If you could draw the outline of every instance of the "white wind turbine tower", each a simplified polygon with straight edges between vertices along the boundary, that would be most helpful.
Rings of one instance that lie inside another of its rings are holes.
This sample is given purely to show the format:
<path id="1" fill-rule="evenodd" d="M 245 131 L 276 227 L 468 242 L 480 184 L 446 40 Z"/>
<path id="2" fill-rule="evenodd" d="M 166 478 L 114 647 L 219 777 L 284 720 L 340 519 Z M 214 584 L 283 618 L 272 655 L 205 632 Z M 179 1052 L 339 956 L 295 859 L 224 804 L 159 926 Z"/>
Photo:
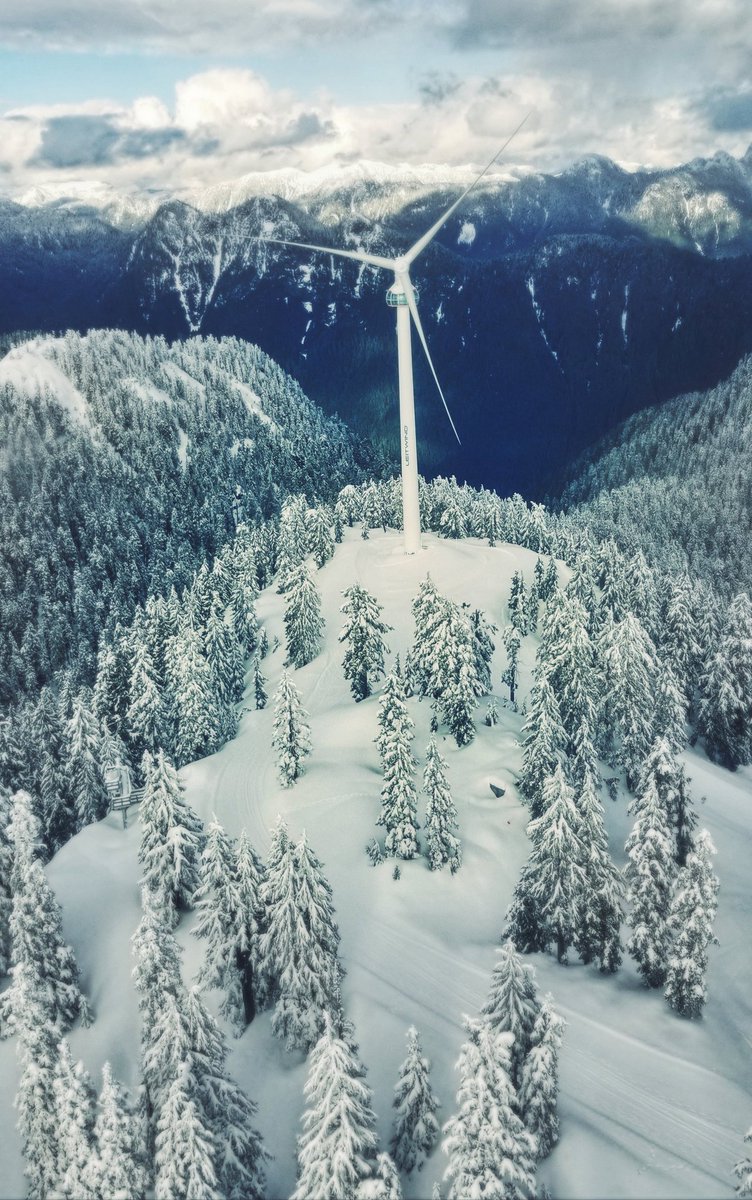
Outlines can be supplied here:
<path id="1" fill-rule="evenodd" d="M 459 444 L 459 437 L 431 359 L 418 311 L 415 293 L 409 274 L 410 266 L 426 248 L 441 228 L 498 159 L 527 120 L 527 114 L 503 145 L 473 182 L 462 194 L 404 255 L 391 259 L 362 251 L 352 251 L 277 239 L 262 239 L 273 243 L 315 251 L 349 259 L 394 273 L 394 281 L 386 294 L 387 305 L 396 308 L 402 488 L 404 542 L 406 554 L 413 554 L 421 548 L 421 536 L 410 317 L 414 323 L 453 432 Z"/>

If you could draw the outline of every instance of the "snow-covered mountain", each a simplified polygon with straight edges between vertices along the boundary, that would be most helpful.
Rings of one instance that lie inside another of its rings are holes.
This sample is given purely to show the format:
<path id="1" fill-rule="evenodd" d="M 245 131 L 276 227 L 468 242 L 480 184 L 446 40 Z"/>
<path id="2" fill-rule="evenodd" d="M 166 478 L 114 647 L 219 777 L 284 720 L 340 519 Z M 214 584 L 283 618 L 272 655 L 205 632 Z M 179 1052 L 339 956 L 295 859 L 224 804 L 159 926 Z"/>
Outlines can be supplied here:
<path id="1" fill-rule="evenodd" d="M 268 853 L 270 828 L 282 812 L 296 838 L 304 828 L 331 881 L 346 971 L 343 996 L 368 1073 L 382 1146 L 388 1144 L 394 1087 L 408 1025 L 416 1023 L 433 1064 L 432 1077 L 444 1121 L 455 1111 L 457 1055 L 463 1038 L 462 1015 L 476 1015 L 486 997 L 505 911 L 529 847 L 517 785 L 522 715 L 502 705 L 499 726 L 479 725 L 473 745 L 458 749 L 449 737 L 439 739 L 458 811 L 464 863 L 456 875 L 428 870 L 424 859 L 401 863 L 401 879 L 392 879 L 393 861 L 372 868 L 363 848 L 377 831 L 381 779 L 376 748 L 378 694 L 355 705 L 341 669 L 341 591 L 357 580 L 383 603 L 392 654 L 404 654 L 414 637 L 410 605 L 427 571 L 443 594 L 481 607 L 492 621 L 501 619 L 515 570 L 531 582 L 536 556 L 518 546 L 426 537 L 426 550 L 407 560 L 395 530 L 364 540 L 352 529 L 317 576 L 326 624 L 321 654 L 294 674 L 311 719 L 313 750 L 304 775 L 291 790 L 279 787 L 271 744 L 272 711 L 253 709 L 251 673 L 240 731 L 221 751 L 183 770 L 187 799 L 205 820 L 215 815 L 233 835 L 245 828 L 260 855 Z M 691 750 L 684 755 L 701 818 L 717 845 L 721 889 L 717 928 L 720 944 L 710 950 L 709 1001 L 701 1021 L 683 1021 L 667 1008 L 659 991 L 647 991 L 629 961 L 615 977 L 543 954 L 528 956 L 542 992 L 550 991 L 566 1023 L 561 1063 L 561 1142 L 539 1170 L 552 1195 L 597 1198 L 632 1196 L 693 1200 L 731 1194 L 731 1173 L 752 1108 L 746 1044 L 752 969 L 746 949 L 750 915 L 748 872 L 750 770 L 732 776 Z M 139 1025 L 129 940 L 140 918 L 137 856 L 140 830 L 133 811 L 127 832 L 116 815 L 83 830 L 56 855 L 47 872 L 63 907 L 65 930 L 81 965 L 83 985 L 97 1014 L 93 1026 L 70 1034 L 71 1048 L 97 1080 L 104 1059 L 131 1088 L 138 1084 Z M 232 1072 L 259 1104 L 258 1123 L 274 1159 L 268 1166 L 268 1197 L 289 1196 L 295 1180 L 295 1139 L 300 1129 L 306 1064 L 270 1034 L 270 1012 L 263 1012 L 236 1042 L 230 1034 Z M 13 1042 L 0 1045 L 0 1195 L 7 1200 L 25 1191 L 12 1102 L 18 1071 Z M 619 864 L 630 823 L 622 787 L 614 803 L 604 794 L 611 849 Z M 424 1200 L 446 1168 L 446 1157 L 437 1148 L 422 1171 L 405 1180 L 407 1200 Z M 256 608 L 271 640 L 284 637 L 283 600 L 272 585 L 260 594 Z M 199 966 L 205 945 L 194 937 L 195 915 L 188 914 L 178 928 L 189 983 Z M 421 766 L 429 734 L 430 705 L 410 700 Z M 523 639 L 520 701 L 527 702 L 537 638 Z M 279 683 L 283 648 L 263 659 L 270 691 Z M 497 650 L 492 675 L 498 682 L 505 660 Z"/>
<path id="2" fill-rule="evenodd" d="M 627 170 L 601 157 L 589 158 L 556 175 L 518 172 L 492 175 L 471 195 L 415 267 L 424 323 L 442 383 L 459 420 L 464 449 L 458 450 L 440 417 L 428 372 L 418 367 L 418 402 L 425 470 L 451 472 L 504 489 L 541 490 L 546 477 L 635 410 L 692 390 L 714 386 L 752 346 L 752 158 L 720 155 L 666 171 Z M 392 318 L 382 300 L 388 282 L 372 271 L 263 243 L 273 237 L 397 252 L 418 237 L 472 177 L 467 169 L 385 167 L 367 163 L 335 170 L 261 174 L 180 197 L 118 197 L 94 184 L 28 194 L 0 204 L 0 331 L 112 326 L 184 339 L 197 333 L 232 334 L 256 342 L 282 364 L 325 409 L 393 447 L 395 386 Z"/>

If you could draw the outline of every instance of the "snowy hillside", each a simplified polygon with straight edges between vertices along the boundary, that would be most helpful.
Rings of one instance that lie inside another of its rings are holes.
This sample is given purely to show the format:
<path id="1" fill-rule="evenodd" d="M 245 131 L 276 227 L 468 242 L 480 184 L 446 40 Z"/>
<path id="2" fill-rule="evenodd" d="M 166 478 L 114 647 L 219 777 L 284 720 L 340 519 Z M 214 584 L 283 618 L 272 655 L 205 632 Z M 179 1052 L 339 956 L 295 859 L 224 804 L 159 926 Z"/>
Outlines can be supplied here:
<path id="1" fill-rule="evenodd" d="M 310 717 L 313 749 L 304 777 L 289 791 L 279 787 L 271 743 L 273 710 L 245 710 L 237 736 L 217 753 L 182 770 L 188 800 L 205 821 L 215 815 L 232 836 L 245 829 L 260 855 L 268 853 L 270 827 L 282 812 L 295 838 L 305 829 L 332 886 L 346 974 L 343 993 L 372 1089 L 383 1147 L 389 1138 L 392 1094 L 410 1023 L 421 1031 L 445 1121 L 453 1113 L 462 1014 L 476 1014 L 485 998 L 507 906 L 528 850 L 525 813 L 514 785 L 522 760 L 517 742 L 523 717 L 501 703 L 504 651 L 496 651 L 492 678 L 502 717 L 496 727 L 485 726 L 479 709 L 476 740 L 460 750 L 449 736 L 440 741 L 459 815 L 464 861 L 457 875 L 427 870 L 425 859 L 400 863 L 401 879 L 392 879 L 393 861 L 371 867 L 364 847 L 376 832 L 381 776 L 376 746 L 378 694 L 356 705 L 341 671 L 342 591 L 357 581 L 376 596 L 393 631 L 387 637 L 392 653 L 403 655 L 413 640 L 411 603 L 428 572 L 441 593 L 457 601 L 468 601 L 501 627 L 515 570 L 531 582 L 537 555 L 521 547 L 425 536 L 425 551 L 406 559 L 398 532 L 374 532 L 364 541 L 354 528 L 315 577 L 322 594 L 326 636 L 320 655 L 293 674 Z M 718 848 L 716 867 L 721 883 L 717 948 L 711 951 L 710 998 L 701 1021 L 683 1021 L 667 1008 L 660 993 L 645 990 L 630 959 L 614 977 L 577 964 L 562 968 L 550 956 L 530 955 L 542 991 L 551 991 L 567 1025 L 562 1056 L 561 1141 L 539 1171 L 555 1197 L 723 1197 L 732 1194 L 732 1172 L 752 1110 L 749 1057 L 752 968 L 747 951 L 752 904 L 748 879 L 750 769 L 731 775 L 692 750 L 685 757 L 699 811 Z M 77 835 L 57 854 L 48 869 L 97 1019 L 91 1028 L 71 1034 L 72 1050 L 96 1076 L 107 1057 L 122 1081 L 137 1085 L 139 1025 L 128 942 L 140 918 L 137 820 L 127 831 L 111 816 Z M 268 1197 L 289 1196 L 295 1182 L 295 1149 L 306 1069 L 301 1054 L 288 1055 L 270 1032 L 270 1014 L 264 1011 L 232 1046 L 231 1068 L 259 1106 L 258 1123 L 274 1160 L 268 1168 Z M 25 1191 L 11 1105 L 18 1073 L 13 1042 L 0 1044 L 0 1196 L 10 1199 Z M 273 646 L 263 663 L 270 694 L 278 683 L 284 657 L 283 598 L 272 586 L 260 594 L 255 608 Z M 604 796 L 613 856 L 620 865 L 630 824 L 623 790 L 614 803 Z M 406 1197 L 423 1200 L 446 1169 L 446 1157 L 437 1149 L 423 1170 L 406 1182 Z M 193 916 L 183 917 L 178 932 L 191 977 L 201 961 L 204 945 L 191 936 Z M 429 735 L 430 706 L 410 699 L 421 768 Z M 523 638 L 520 702 L 528 698 L 537 639 Z M 491 782 L 506 790 L 500 799 L 491 792 Z"/>

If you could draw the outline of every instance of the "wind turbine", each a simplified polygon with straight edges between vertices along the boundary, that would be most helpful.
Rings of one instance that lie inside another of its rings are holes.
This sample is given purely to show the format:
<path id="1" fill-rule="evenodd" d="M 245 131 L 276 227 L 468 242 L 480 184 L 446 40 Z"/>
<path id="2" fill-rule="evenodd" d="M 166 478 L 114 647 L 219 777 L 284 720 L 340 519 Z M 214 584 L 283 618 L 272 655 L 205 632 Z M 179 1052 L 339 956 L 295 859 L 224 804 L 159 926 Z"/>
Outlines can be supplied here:
<path id="1" fill-rule="evenodd" d="M 402 255 L 392 259 L 362 251 L 352 251 L 272 238 L 262 240 L 281 245 L 310 250 L 352 260 L 394 273 L 394 281 L 386 293 L 386 303 L 396 311 L 403 519 L 404 542 L 406 554 L 416 553 L 421 547 L 421 534 L 410 318 L 412 318 L 454 435 L 461 443 L 431 358 L 418 311 L 416 297 L 409 273 L 411 265 L 430 243 L 441 228 L 498 159 L 527 120 L 527 114 L 474 181 L 429 229 Z"/>

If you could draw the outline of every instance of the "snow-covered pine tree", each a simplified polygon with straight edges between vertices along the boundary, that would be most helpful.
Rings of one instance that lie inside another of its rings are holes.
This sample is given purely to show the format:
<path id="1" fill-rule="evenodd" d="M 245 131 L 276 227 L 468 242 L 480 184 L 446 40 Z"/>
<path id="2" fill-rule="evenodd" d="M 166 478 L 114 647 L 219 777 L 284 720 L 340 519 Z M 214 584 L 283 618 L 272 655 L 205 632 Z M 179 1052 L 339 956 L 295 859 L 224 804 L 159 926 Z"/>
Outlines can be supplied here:
<path id="1" fill-rule="evenodd" d="M 558 700 L 562 725 L 567 735 L 567 751 L 571 754 L 577 732 L 585 721 L 590 729 L 594 729 L 597 695 L 597 678 L 594 648 L 587 630 L 587 615 L 583 605 L 575 598 L 556 591 L 548 606 L 542 626 L 538 662 L 545 673 Z"/>
<path id="2" fill-rule="evenodd" d="M 95 718 L 87 702 L 87 695 L 83 692 L 75 698 L 71 717 L 66 727 L 68 756 L 68 769 L 71 792 L 74 798 L 78 829 L 94 821 L 100 820 L 108 810 L 108 799 L 99 764 L 99 729 Z"/>
<path id="3" fill-rule="evenodd" d="M 60 1045 L 54 1084 L 58 1121 L 57 1156 L 58 1181 L 55 1192 L 65 1200 L 96 1200 L 96 1195 L 88 1183 L 91 1162 L 96 1153 L 94 1130 L 96 1093 L 81 1062 L 74 1064 L 68 1042 L 64 1038 Z"/>
<path id="4" fill-rule="evenodd" d="M 381 1151 L 377 1156 L 373 1175 L 369 1178 L 362 1180 L 357 1190 L 356 1200 L 403 1200 L 403 1196 L 400 1178 L 397 1168 L 390 1154 Z"/>
<path id="5" fill-rule="evenodd" d="M 446 763 L 438 750 L 434 736 L 428 746 L 423 777 L 423 790 L 426 797 L 426 817 L 425 821 L 426 853 L 431 870 L 439 870 L 447 863 L 453 875 L 459 869 L 462 859 L 461 845 L 456 833 L 458 826 L 456 809 L 446 776 Z"/>
<path id="6" fill-rule="evenodd" d="M 382 757 L 383 779 L 381 794 L 381 810 L 377 823 L 386 829 L 385 848 L 388 855 L 409 859 L 415 857 L 420 848 L 417 836 L 417 797 L 414 778 L 416 765 L 411 748 L 414 732 L 414 725 L 408 713 L 401 679 L 393 672 L 384 690 L 379 716 L 381 730 L 377 740 Z"/>
<path id="7" fill-rule="evenodd" d="M 37 854 L 41 844 L 39 822 L 32 812 L 30 796 L 21 790 L 13 797 L 12 817 L 9 829 L 13 858 L 10 928 L 13 965 L 11 969 L 12 983 L 0 997 L 0 1033 L 3 1037 L 24 1027 L 27 1017 L 25 1009 L 32 1002 L 37 1017 L 41 1012 L 46 1025 L 57 1028 L 58 1038 L 69 1029 L 78 1016 L 85 1025 L 91 1018 L 87 1002 L 80 989 L 78 971 L 72 949 L 64 941 L 62 931 L 62 914 Z"/>
<path id="8" fill-rule="evenodd" d="M 521 571 L 515 571 L 511 581 L 511 588 L 507 608 L 510 622 L 523 638 L 528 632 L 527 596 L 523 577 Z"/>
<path id="9" fill-rule="evenodd" d="M 362 1182 L 373 1176 L 377 1145 L 374 1114 L 371 1109 L 371 1093 L 365 1081 L 365 1072 L 357 1058 L 355 1048 L 348 1039 L 338 1035 L 329 1013 L 324 1016 L 324 1031 L 310 1054 L 308 1076 L 304 1090 L 307 1105 L 302 1118 L 303 1130 L 298 1140 L 298 1183 L 291 1200 L 352 1200 Z"/>
<path id="10" fill-rule="evenodd" d="M 311 753 L 310 732 L 306 714 L 302 706 L 299 692 L 288 672 L 283 670 L 279 686 L 275 695 L 275 708 L 273 746 L 277 752 L 278 778 L 283 787 L 290 787 L 304 773 L 303 761 Z"/>
<path id="11" fill-rule="evenodd" d="M 163 744 L 163 729 L 165 716 L 161 691 L 151 653 L 144 638 L 134 638 L 133 661 L 130 679 L 129 704 L 126 715 L 127 730 L 135 761 L 140 761 L 145 751 L 153 753 Z"/>
<path id="12" fill-rule="evenodd" d="M 679 866 L 683 866 L 694 842 L 694 830 L 698 821 L 689 791 L 689 781 L 684 767 L 667 738 L 657 737 L 642 767 L 640 787 L 645 789 L 651 781 L 656 788 L 664 811 L 668 816 L 673 836 L 676 860 Z"/>
<path id="13" fill-rule="evenodd" d="M 220 745 L 223 731 L 223 713 L 212 670 L 204 655 L 201 635 L 187 622 L 184 627 L 167 644 L 167 675 L 169 703 L 174 725 L 173 743 L 176 763 L 180 766 L 212 753 Z"/>
<path id="14" fill-rule="evenodd" d="M 529 823 L 528 832 L 533 846 L 523 876 L 529 899 L 536 914 L 542 938 L 546 944 L 555 943 L 558 962 L 566 962 L 566 951 L 575 939 L 586 878 L 584 869 L 585 849 L 581 837 L 581 819 L 575 804 L 573 791 L 560 764 L 542 786 L 542 815 Z M 508 934 L 518 945 L 518 934 L 523 934 L 512 919 L 513 913 L 510 908 Z M 517 903 L 523 898 L 515 895 Z"/>
<path id="15" fill-rule="evenodd" d="M 627 884 L 627 901 L 631 908 L 629 923 L 633 930 L 626 947 L 638 963 L 638 969 L 648 987 L 660 987 L 665 982 L 670 944 L 668 922 L 671 894 L 676 870 L 669 822 L 655 779 L 650 777 L 629 808 L 635 815 L 635 822 L 625 846 L 628 860 L 625 869 Z"/>
<path id="16" fill-rule="evenodd" d="M 545 672 L 536 668 L 536 679 L 531 692 L 529 711 L 522 730 L 523 744 L 523 761 L 518 786 L 529 806 L 533 818 L 540 816 L 543 810 L 543 790 L 546 779 L 550 778 L 565 758 L 566 734 L 561 721 L 558 701 Z"/>
<path id="17" fill-rule="evenodd" d="M 739 593 L 731 603 L 719 644 L 712 651 L 699 680 L 701 697 L 698 715 L 698 727 L 705 740 L 709 756 L 714 760 L 731 769 L 752 761 L 752 602 L 746 593 Z"/>
<path id="18" fill-rule="evenodd" d="M 538 1159 L 546 1157 L 558 1140 L 559 1126 L 557 1107 L 559 1085 L 558 1072 L 558 1060 L 565 1021 L 553 1010 L 553 996 L 547 995 L 544 999 L 532 1030 L 530 1049 L 523 1063 L 519 1091 L 519 1108 L 526 1127 L 536 1140 Z"/>
<path id="19" fill-rule="evenodd" d="M 254 657 L 253 664 L 253 679 L 254 701 L 256 710 L 265 708 L 267 703 L 268 697 L 266 689 L 266 680 L 261 670 L 261 664 L 258 652 Z"/>
<path id="20" fill-rule="evenodd" d="M 508 687 L 510 703 L 515 705 L 519 674 L 519 653 L 521 645 L 521 636 L 517 628 L 513 624 L 509 624 L 503 628 L 502 639 L 506 655 L 507 665 L 502 676 L 502 682 Z"/>
<path id="21" fill-rule="evenodd" d="M 624 894 L 623 877 L 611 858 L 605 828 L 603 807 L 599 794 L 594 751 L 585 722 L 577 735 L 572 772 L 574 780 L 575 802 L 581 819 L 580 834 L 584 849 L 583 867 L 586 881 L 583 889 L 574 944 L 584 964 L 596 961 L 602 973 L 613 973 L 620 967 L 622 955 L 620 932 L 623 915 L 622 903 Z"/>
<path id="22" fill-rule="evenodd" d="M 200 885 L 195 894 L 194 903 L 200 917 L 193 933 L 206 940 L 204 959 L 196 978 L 200 985 L 220 989 L 224 993 L 220 1013 L 231 1021 L 240 1034 L 246 1024 L 241 982 L 236 955 L 240 905 L 237 887 L 235 851 L 230 840 L 215 818 L 207 827 L 205 844 L 201 858 L 200 873 Z"/>
<path id="23" fill-rule="evenodd" d="M 739 1181 L 735 1189 L 736 1195 L 745 1200 L 752 1196 L 752 1156 L 747 1155 L 736 1163 L 734 1170 L 734 1174 Z M 752 1126 L 745 1136 L 744 1141 L 752 1144 Z"/>
<path id="24" fill-rule="evenodd" d="M 140 807 L 142 834 L 138 860 L 144 870 L 143 881 L 162 910 L 165 921 L 176 923 L 178 910 L 189 908 L 200 881 L 199 865 L 203 839 L 203 824 L 184 799 L 176 770 L 161 749 L 153 758 L 147 751 L 143 760 L 144 792 Z"/>
<path id="25" fill-rule="evenodd" d="M 487 695 L 492 690 L 492 665 L 495 646 L 492 635 L 498 631 L 496 626 L 491 623 L 481 609 L 475 609 L 468 615 L 474 640 L 474 654 L 476 674 L 479 682 L 481 695 Z"/>
<path id="26" fill-rule="evenodd" d="M 284 502 L 280 518 L 278 543 L 276 553 L 277 591 L 282 594 L 286 590 L 288 577 L 291 570 L 302 562 L 308 550 L 308 540 L 307 517 L 308 507 L 304 496 L 297 495 L 288 497 Z"/>
<path id="27" fill-rule="evenodd" d="M 418 594 L 412 603 L 412 609 L 415 627 L 415 640 L 409 656 L 409 672 L 412 686 L 421 697 L 432 696 L 431 690 L 435 649 L 435 630 L 447 602 L 439 594 L 431 578 L 428 575 L 419 587 Z"/>
<path id="28" fill-rule="evenodd" d="M 713 923 L 717 906 L 718 880 L 712 869 L 712 857 L 716 850 L 706 829 L 702 830 L 697 838 L 694 848 L 688 855 L 686 865 L 679 871 L 669 913 L 668 926 L 671 942 L 666 980 L 665 997 L 671 1007 L 683 1017 L 700 1017 L 707 997 L 705 978 L 708 964 L 708 947 L 714 940 Z"/>
<path id="29" fill-rule="evenodd" d="M 265 1191 L 265 1162 L 267 1158 L 260 1135 L 255 1127 L 257 1107 L 226 1071 L 227 1045 L 219 1027 L 204 1005 L 198 988 L 194 987 L 186 995 L 184 1009 L 189 1051 L 188 1060 L 193 1064 L 197 1107 L 202 1116 L 204 1127 L 211 1132 L 215 1150 L 213 1166 L 219 1185 L 219 1193 L 231 1200 L 261 1200 Z"/>
<path id="30" fill-rule="evenodd" d="M 235 953 L 240 979 L 245 1021 L 247 1023 L 253 1019 L 264 998 L 263 987 L 260 938 L 264 928 L 265 916 L 262 894 L 265 873 L 263 865 L 251 844 L 244 829 L 237 840 L 235 870 L 238 904 L 237 925 L 237 938 Z"/>
<path id="31" fill-rule="evenodd" d="M 242 699 L 244 688 L 244 653 L 235 630 L 233 614 L 215 594 L 209 614 L 204 635 L 204 654 L 213 674 L 216 689 L 223 708 L 227 709 Z"/>
<path id="32" fill-rule="evenodd" d="M 686 744 L 687 699 L 685 695 L 679 687 L 674 672 L 666 661 L 660 661 L 653 728 L 654 738 L 664 738 L 673 752 L 678 754 Z"/>
<path id="33" fill-rule="evenodd" d="M 17 990 L 18 1019 L 15 1026 L 18 1037 L 17 1049 L 21 1071 L 15 1103 L 29 1193 L 32 1200 L 42 1200 L 53 1193 L 59 1177 L 57 1148 L 59 1126 L 55 1082 L 59 1053 L 59 1027 L 50 1019 L 49 1006 L 43 982 L 28 967 L 21 965 L 16 970 L 14 986 Z"/>
<path id="34" fill-rule="evenodd" d="M 389 651 L 383 636 L 392 628 L 381 619 L 383 610 L 374 596 L 359 584 L 354 584 L 344 592 L 345 603 L 340 610 L 345 616 L 344 625 L 338 640 L 346 644 L 343 666 L 344 675 L 350 682 L 351 690 L 356 702 L 367 698 L 373 690 L 373 685 L 384 673 L 384 657 Z"/>
<path id="35" fill-rule="evenodd" d="M 525 1128 L 517 1112 L 517 1097 L 509 1075 L 511 1034 L 494 1032 L 487 1022 L 464 1019 L 468 1037 L 462 1048 L 458 1064 L 460 1084 L 457 1096 L 457 1113 L 445 1124 L 443 1148 L 450 1161 L 445 1175 L 450 1181 L 448 1200 L 464 1200 L 468 1197 L 487 1197 L 492 1200 L 532 1200 L 536 1193 L 535 1176 L 535 1139 Z"/>
<path id="36" fill-rule="evenodd" d="M 126 1197 L 130 1200 L 143 1200 L 147 1186 L 147 1176 L 143 1164 L 145 1148 L 142 1144 L 140 1123 L 132 1109 L 124 1088 L 114 1077 L 109 1063 L 105 1062 L 102 1071 L 103 1083 L 98 1102 L 98 1109 L 94 1126 L 94 1152 L 89 1161 L 84 1180 L 84 1185 L 88 1194 L 94 1197 Z"/>
<path id="37" fill-rule="evenodd" d="M 449 601 L 445 601 L 433 632 L 434 641 L 433 652 L 428 664 L 429 676 L 428 693 L 437 700 L 443 718 L 459 747 L 472 743 L 475 736 L 473 717 L 478 697 L 483 694 L 483 686 L 476 669 L 475 638 L 467 615 L 459 606 Z"/>
<path id="38" fill-rule="evenodd" d="M 649 637 L 635 616 L 628 612 L 620 621 L 607 620 L 599 640 L 599 649 L 603 683 L 599 723 L 605 732 L 603 748 L 605 753 L 614 747 L 617 762 L 625 768 L 628 785 L 634 787 L 652 742 L 655 705 L 655 691 L 658 669 L 655 650 Z"/>
<path id="39" fill-rule="evenodd" d="M 325 506 L 319 505 L 310 510 L 307 517 L 308 541 L 308 550 L 312 555 L 318 569 L 322 568 L 325 564 L 334 555 L 334 539 L 332 533 L 332 518 L 330 512 Z"/>
<path id="40" fill-rule="evenodd" d="M 439 1125 L 435 1115 L 440 1105 L 432 1090 L 430 1080 L 430 1062 L 423 1054 L 418 1031 L 412 1025 L 407 1032 L 407 1056 L 400 1068 L 398 1082 L 395 1088 L 393 1105 L 396 1110 L 390 1146 L 392 1157 L 397 1168 L 409 1174 L 416 1166 L 420 1169 L 424 1160 L 431 1152 L 439 1138 Z"/>
<path id="41" fill-rule="evenodd" d="M 337 955 L 339 935 L 335 921 L 330 889 L 319 862 L 304 835 L 296 847 L 290 842 L 284 822 L 279 821 L 276 829 L 263 893 L 266 909 L 266 929 L 261 939 L 261 953 L 268 993 L 276 1001 L 272 1029 L 276 1036 L 284 1040 L 288 1049 L 311 1048 L 322 1032 L 325 1011 L 336 1011 L 342 972 Z"/>
<path id="42" fill-rule="evenodd" d="M 689 702 L 695 690 L 701 649 L 697 638 L 693 584 L 685 573 L 670 576 L 666 583 L 667 594 L 662 617 L 662 655 L 670 667 L 681 690 Z"/>
<path id="43" fill-rule="evenodd" d="M 287 643 L 287 661 L 298 669 L 314 659 L 319 651 L 324 623 L 321 613 L 321 595 L 304 561 L 288 570 L 285 594 L 285 607 L 284 620 Z"/>
<path id="44" fill-rule="evenodd" d="M 379 699 L 377 721 L 379 730 L 375 740 L 383 766 L 385 749 L 390 732 L 404 721 L 409 719 L 407 711 L 407 691 L 400 663 L 399 655 L 397 655 L 392 669 L 387 676 Z"/>
<path id="45" fill-rule="evenodd" d="M 215 1200 L 221 1194 L 214 1164 L 217 1154 L 216 1139 L 203 1120 L 196 1097 L 196 1084 L 190 1068 L 190 1062 L 186 1059 L 180 1063 L 174 1076 L 168 1084 L 164 1100 L 159 1111 L 155 1144 L 155 1200 L 173 1200 L 177 1197 L 189 1197 L 193 1200 Z"/>
<path id="46" fill-rule="evenodd" d="M 532 1032 L 540 1010 L 540 1006 L 533 968 L 524 964 L 513 941 L 508 938 L 497 951 L 497 958 L 492 975 L 488 998 L 480 1011 L 495 1033 L 508 1033 L 513 1036 L 509 1046 L 509 1072 L 514 1087 L 518 1090 L 522 1079 L 522 1069 L 532 1042 Z"/>

